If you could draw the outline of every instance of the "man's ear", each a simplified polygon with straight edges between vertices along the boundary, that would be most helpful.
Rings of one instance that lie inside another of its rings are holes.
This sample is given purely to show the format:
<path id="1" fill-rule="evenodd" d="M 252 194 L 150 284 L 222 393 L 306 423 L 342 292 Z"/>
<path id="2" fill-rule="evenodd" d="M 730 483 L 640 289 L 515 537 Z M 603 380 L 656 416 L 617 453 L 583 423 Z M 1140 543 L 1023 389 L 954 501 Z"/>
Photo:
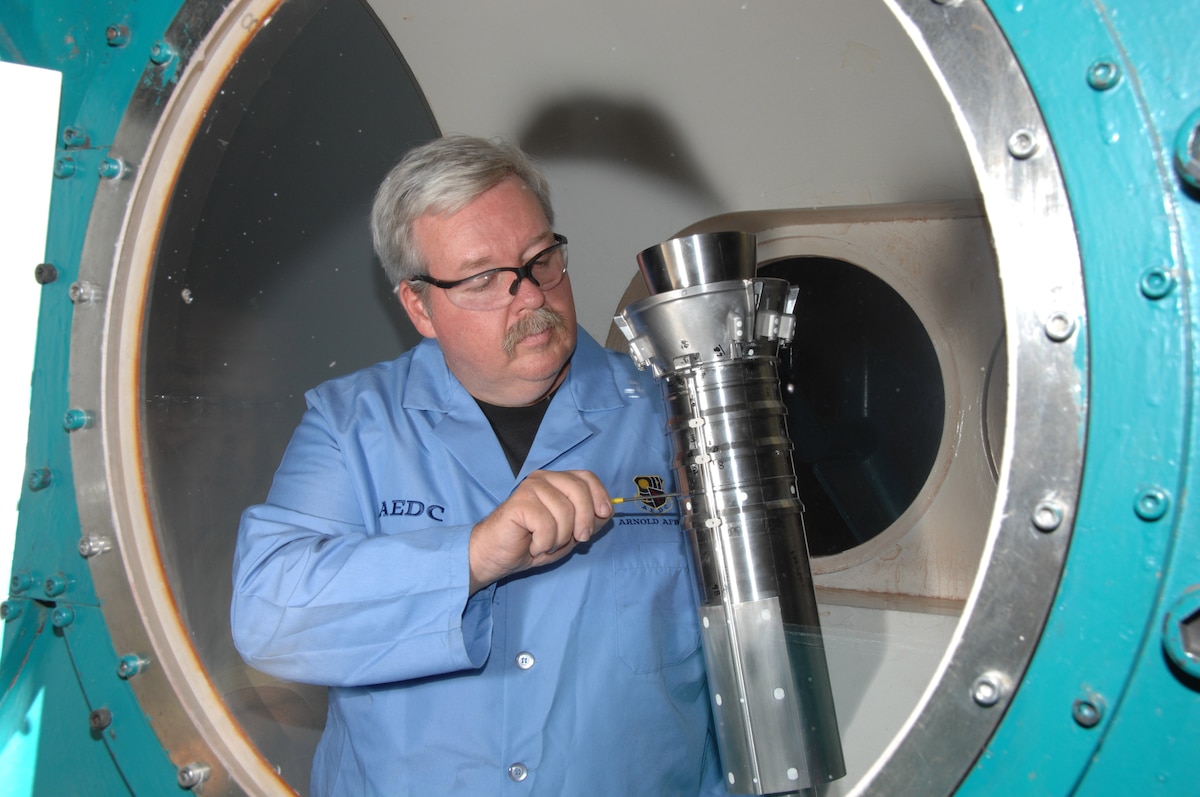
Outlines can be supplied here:
<path id="1" fill-rule="evenodd" d="M 407 280 L 402 280 L 395 291 L 412 324 L 421 335 L 428 338 L 436 338 L 437 336 L 432 323 L 430 310 L 426 305 L 423 296 L 416 291 Z"/>

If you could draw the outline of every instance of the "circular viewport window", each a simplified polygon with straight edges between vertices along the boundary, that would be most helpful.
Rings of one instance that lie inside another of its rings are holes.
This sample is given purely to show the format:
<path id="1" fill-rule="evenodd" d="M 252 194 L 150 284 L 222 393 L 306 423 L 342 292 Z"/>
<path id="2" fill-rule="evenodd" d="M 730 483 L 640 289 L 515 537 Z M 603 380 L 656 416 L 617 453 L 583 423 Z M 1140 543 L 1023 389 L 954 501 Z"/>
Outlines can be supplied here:
<path id="1" fill-rule="evenodd" d="M 780 350 L 780 378 L 788 413 L 787 424 L 794 446 L 794 460 L 811 556 L 828 556 L 849 550 L 881 534 L 911 505 L 928 478 L 940 446 L 945 407 L 943 381 L 933 343 L 914 311 L 892 287 L 870 272 L 842 260 L 823 257 L 791 257 L 761 266 L 758 276 L 784 278 L 799 289 L 795 312 L 797 326 L 793 344 Z"/>

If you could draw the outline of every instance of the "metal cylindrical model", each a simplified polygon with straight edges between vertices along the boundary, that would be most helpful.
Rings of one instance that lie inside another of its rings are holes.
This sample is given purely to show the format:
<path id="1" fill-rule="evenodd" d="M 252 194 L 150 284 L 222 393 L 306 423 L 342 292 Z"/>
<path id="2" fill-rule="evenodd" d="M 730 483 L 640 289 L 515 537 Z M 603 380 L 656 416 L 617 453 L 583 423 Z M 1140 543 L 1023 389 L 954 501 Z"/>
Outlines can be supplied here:
<path id="1" fill-rule="evenodd" d="M 709 233 L 675 239 L 642 252 L 637 259 L 652 296 L 628 306 L 614 321 L 629 342 L 630 355 L 640 367 L 651 367 L 662 386 L 680 489 L 686 491 L 684 524 L 690 539 L 700 591 L 699 611 L 719 748 L 730 792 L 765 795 L 811 788 L 843 776 L 845 769 L 813 585 L 777 367 L 777 351 L 793 339 L 795 292 L 784 279 L 756 278 L 755 236 L 742 233 Z"/>

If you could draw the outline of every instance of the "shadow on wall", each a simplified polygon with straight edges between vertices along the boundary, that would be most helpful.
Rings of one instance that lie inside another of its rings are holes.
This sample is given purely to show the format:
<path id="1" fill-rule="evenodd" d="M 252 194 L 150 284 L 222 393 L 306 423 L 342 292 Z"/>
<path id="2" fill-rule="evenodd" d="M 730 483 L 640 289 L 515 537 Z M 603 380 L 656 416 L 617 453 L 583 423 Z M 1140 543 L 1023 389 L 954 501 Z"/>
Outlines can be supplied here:
<path id="1" fill-rule="evenodd" d="M 715 188 L 688 147 L 686 139 L 660 110 L 642 102 L 610 98 L 599 93 L 576 92 L 542 105 L 519 132 L 517 142 L 526 152 L 541 160 L 569 159 L 604 161 L 644 172 L 679 186 L 716 206 L 721 206 Z"/>

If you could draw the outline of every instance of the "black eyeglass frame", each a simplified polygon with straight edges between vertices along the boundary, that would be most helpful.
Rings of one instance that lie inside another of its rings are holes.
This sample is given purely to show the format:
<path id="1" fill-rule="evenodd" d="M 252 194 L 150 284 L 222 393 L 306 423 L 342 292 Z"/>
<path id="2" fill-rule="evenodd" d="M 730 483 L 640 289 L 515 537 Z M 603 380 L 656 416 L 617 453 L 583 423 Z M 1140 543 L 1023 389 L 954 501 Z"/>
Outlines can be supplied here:
<path id="1" fill-rule="evenodd" d="M 549 253 L 566 245 L 569 241 L 565 236 L 558 233 L 553 233 L 554 244 L 541 250 L 520 267 L 499 267 L 483 271 L 458 280 L 442 280 L 426 275 L 418 275 L 408 278 L 410 282 L 416 282 L 425 283 L 443 289 L 453 288 L 484 276 L 506 272 L 513 272 L 517 277 L 509 289 L 509 295 L 515 296 L 523 279 L 527 279 L 541 289 L 541 285 L 532 274 L 532 269 L 539 259 L 543 258 Z M 567 263 L 564 258 L 563 273 L 567 271 Z"/>

